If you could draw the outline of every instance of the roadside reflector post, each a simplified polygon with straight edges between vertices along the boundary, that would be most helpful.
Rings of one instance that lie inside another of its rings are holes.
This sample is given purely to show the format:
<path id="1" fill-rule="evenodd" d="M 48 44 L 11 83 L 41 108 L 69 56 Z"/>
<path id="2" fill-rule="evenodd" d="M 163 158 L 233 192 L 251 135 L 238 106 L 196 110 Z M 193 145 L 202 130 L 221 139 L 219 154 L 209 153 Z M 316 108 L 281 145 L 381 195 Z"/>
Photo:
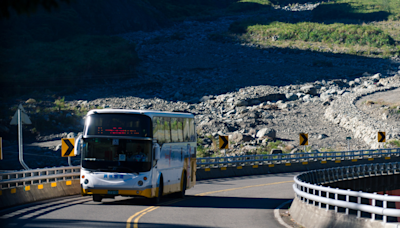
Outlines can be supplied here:
<path id="1" fill-rule="evenodd" d="M 350 151 L 350 143 L 351 137 L 346 137 L 347 142 L 348 146 L 348 151 Z"/>

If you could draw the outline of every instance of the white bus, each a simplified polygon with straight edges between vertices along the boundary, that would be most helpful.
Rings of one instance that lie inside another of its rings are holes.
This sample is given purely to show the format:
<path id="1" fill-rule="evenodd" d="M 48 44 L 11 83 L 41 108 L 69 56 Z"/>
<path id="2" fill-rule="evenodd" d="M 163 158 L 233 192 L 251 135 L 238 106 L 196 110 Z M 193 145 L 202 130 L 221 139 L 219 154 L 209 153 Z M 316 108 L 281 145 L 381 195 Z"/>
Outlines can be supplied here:
<path id="1" fill-rule="evenodd" d="M 81 195 L 93 195 L 93 200 L 100 203 L 103 198 L 113 198 L 118 195 L 125 196 L 140 196 L 153 199 L 157 204 L 162 195 L 173 193 L 184 198 L 185 190 L 193 187 L 196 182 L 196 134 L 193 114 L 187 113 L 165 112 L 142 110 L 103 109 L 89 111 L 86 118 L 83 136 L 76 141 L 77 154 L 81 154 Z"/>

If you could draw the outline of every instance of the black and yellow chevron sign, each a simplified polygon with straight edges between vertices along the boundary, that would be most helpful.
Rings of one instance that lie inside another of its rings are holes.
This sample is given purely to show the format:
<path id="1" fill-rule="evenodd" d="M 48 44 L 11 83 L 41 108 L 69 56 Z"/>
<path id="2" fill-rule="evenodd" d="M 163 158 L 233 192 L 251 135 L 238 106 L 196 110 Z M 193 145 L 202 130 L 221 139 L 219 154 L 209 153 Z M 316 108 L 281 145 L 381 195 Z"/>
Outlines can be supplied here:
<path id="1" fill-rule="evenodd" d="M 386 142 L 385 132 L 378 132 L 378 142 Z"/>
<path id="2" fill-rule="evenodd" d="M 73 138 L 63 138 L 62 141 L 62 146 L 61 150 L 62 154 L 61 153 L 62 157 L 70 157 L 75 156 L 74 151 L 74 147 L 75 139 Z"/>
<path id="3" fill-rule="evenodd" d="M 299 135 L 300 139 L 300 145 L 308 145 L 308 134 L 304 133 L 300 133 Z"/>
<path id="4" fill-rule="evenodd" d="M 221 136 L 220 134 L 219 139 L 219 149 L 228 149 L 229 147 L 229 145 L 228 136 Z"/>

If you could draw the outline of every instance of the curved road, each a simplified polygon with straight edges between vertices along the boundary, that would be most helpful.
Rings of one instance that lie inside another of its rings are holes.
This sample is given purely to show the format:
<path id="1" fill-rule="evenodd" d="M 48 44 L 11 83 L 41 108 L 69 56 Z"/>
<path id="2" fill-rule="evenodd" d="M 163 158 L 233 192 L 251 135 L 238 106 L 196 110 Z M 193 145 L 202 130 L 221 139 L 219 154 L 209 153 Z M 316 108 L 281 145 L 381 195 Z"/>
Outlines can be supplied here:
<path id="1" fill-rule="evenodd" d="M 293 177 L 296 173 L 282 173 L 263 175 L 218 179 L 198 181 L 195 187 L 187 191 L 187 196 L 183 199 L 168 197 L 164 197 L 161 203 L 157 205 L 151 205 L 147 199 L 124 197 L 118 197 L 114 199 L 105 199 L 100 203 L 92 202 L 91 197 L 71 196 L 15 207 L 0 211 L 0 227 L 7 227 L 123 227 L 127 228 L 132 227 L 225 227 L 282 227 L 274 217 L 274 209 L 283 203 L 294 198 L 294 194 L 292 189 Z"/>

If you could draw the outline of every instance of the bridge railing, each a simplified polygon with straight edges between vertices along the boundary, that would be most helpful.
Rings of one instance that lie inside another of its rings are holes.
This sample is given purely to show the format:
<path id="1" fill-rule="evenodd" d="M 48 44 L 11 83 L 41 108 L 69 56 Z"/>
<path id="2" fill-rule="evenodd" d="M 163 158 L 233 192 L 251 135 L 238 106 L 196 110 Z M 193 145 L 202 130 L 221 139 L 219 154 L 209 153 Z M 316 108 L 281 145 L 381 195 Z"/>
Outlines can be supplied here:
<path id="1" fill-rule="evenodd" d="M 67 180 L 75 179 L 79 179 L 80 171 L 80 166 L 68 166 L 66 167 L 42 168 L 28 170 L 14 171 L 8 171 L 0 173 L 0 190 L 7 189 L 19 186 L 37 184 Z"/>
<path id="2" fill-rule="evenodd" d="M 324 169 L 306 172 L 296 176 L 294 179 L 295 182 L 293 186 L 294 191 L 297 198 L 305 203 L 324 208 L 328 211 L 333 206 L 336 213 L 341 209 L 347 216 L 351 210 L 354 210 L 359 219 L 364 211 L 370 214 L 371 220 L 376 220 L 377 215 L 381 215 L 384 223 L 386 223 L 388 216 L 395 217 L 400 217 L 400 209 L 392 208 L 387 207 L 389 204 L 394 205 L 400 202 L 400 196 L 380 195 L 376 193 L 369 193 L 358 191 L 347 190 L 322 186 L 325 184 L 346 180 L 351 180 L 360 178 L 400 174 L 400 162 L 393 162 L 389 163 L 368 164 Z"/>
<path id="3" fill-rule="evenodd" d="M 290 163 L 294 163 L 314 161 L 343 160 L 366 159 L 381 157 L 385 157 L 400 156 L 400 148 L 394 148 L 390 149 L 384 149 L 362 150 L 347 151 L 329 152 L 313 152 L 305 153 L 283 154 L 268 154 L 246 155 L 242 156 L 222 157 L 213 157 L 197 158 L 197 165 L 198 169 L 204 168 L 215 167 L 221 167 L 253 165 L 266 165 L 271 164 Z"/>

